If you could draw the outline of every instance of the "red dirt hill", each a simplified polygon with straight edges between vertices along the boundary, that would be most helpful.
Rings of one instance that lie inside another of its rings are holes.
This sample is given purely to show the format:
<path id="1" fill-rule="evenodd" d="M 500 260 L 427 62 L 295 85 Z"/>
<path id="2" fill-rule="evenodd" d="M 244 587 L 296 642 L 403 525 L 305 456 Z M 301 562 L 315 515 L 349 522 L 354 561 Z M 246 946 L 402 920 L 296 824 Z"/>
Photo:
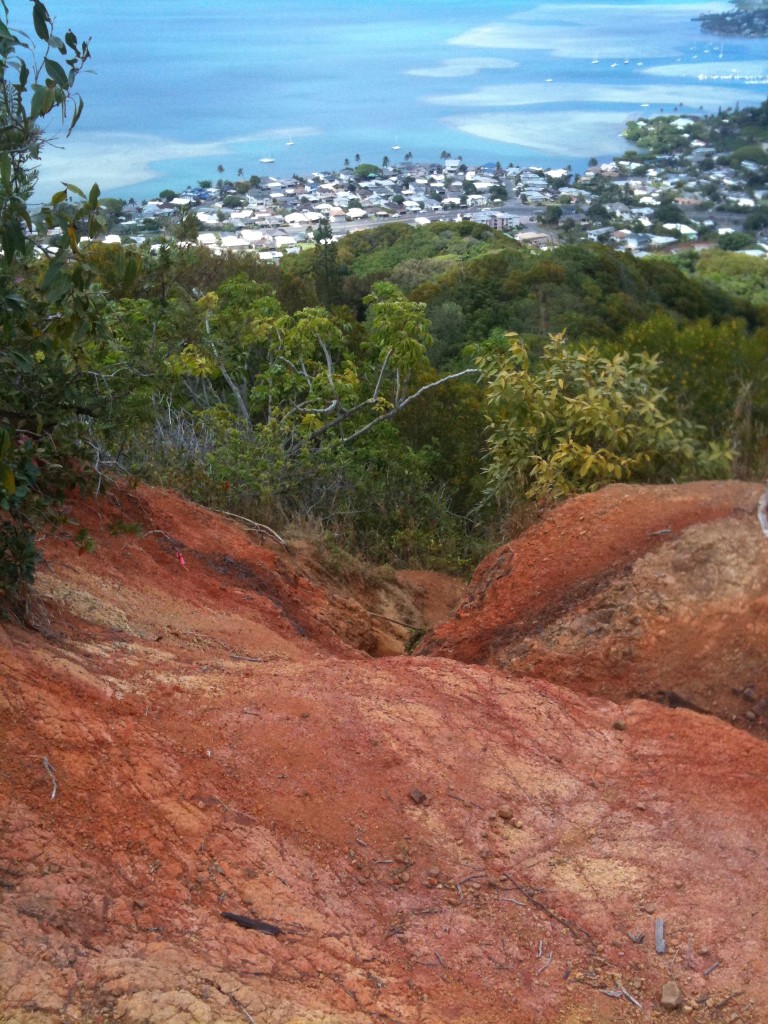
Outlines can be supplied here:
<path id="1" fill-rule="evenodd" d="M 650 1020 L 660 1013 L 660 986 L 674 979 L 692 1022 L 767 1020 L 768 986 L 764 970 L 768 916 L 761 883 L 768 848 L 765 742 L 713 717 L 636 699 L 622 705 L 561 686 L 554 670 L 549 679 L 438 658 L 373 657 L 366 653 L 402 643 L 401 621 L 420 629 L 430 594 L 423 578 L 409 591 L 388 577 L 350 577 L 334 593 L 308 550 L 271 551 L 232 522 L 161 492 L 141 487 L 74 509 L 95 540 L 92 553 L 50 537 L 26 627 L 4 624 L 0 698 L 0 1020 L 21 1024 L 61 1021 L 187 1024 L 230 1022 L 487 1022 L 573 1024 Z M 751 529 L 755 487 L 699 484 L 697 489 L 613 489 L 632 503 L 631 522 L 600 513 L 599 496 L 569 504 L 586 537 L 611 536 L 611 563 L 577 540 L 567 560 L 571 594 L 587 594 L 664 543 L 643 537 L 657 529 L 731 522 L 726 507 L 745 509 L 732 522 Z M 664 922 L 666 953 L 654 950 L 656 923 Z M 536 529 L 563 535 L 553 516 Z M 541 584 L 540 622 L 551 600 Z M 492 650 L 492 627 L 484 632 L 483 655 Z M 223 913 L 238 915 L 256 927 L 244 928 Z"/>
<path id="2" fill-rule="evenodd" d="M 768 543 L 755 514 L 762 488 L 751 484 L 724 482 L 661 487 L 613 486 L 559 505 L 518 539 L 491 554 L 478 568 L 464 604 L 420 644 L 421 653 L 498 666 L 514 676 L 542 675 L 584 693 L 601 695 L 617 701 L 643 697 L 719 715 L 765 737 L 768 709 Z"/>

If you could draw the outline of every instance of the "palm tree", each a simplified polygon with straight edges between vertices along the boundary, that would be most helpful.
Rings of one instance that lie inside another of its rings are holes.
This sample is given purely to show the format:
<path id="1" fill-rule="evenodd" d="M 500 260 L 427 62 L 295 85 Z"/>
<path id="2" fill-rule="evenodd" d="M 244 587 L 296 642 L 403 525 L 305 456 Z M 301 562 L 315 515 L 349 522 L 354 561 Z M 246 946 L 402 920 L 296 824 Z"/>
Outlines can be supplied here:
<path id="1" fill-rule="evenodd" d="M 358 164 L 361 162 L 361 158 L 359 153 L 356 153 L 355 156 L 355 163 Z"/>
<path id="2" fill-rule="evenodd" d="M 223 175 L 225 169 L 223 165 L 219 164 L 217 167 L 217 172 L 219 175 Z"/>
<path id="3" fill-rule="evenodd" d="M 241 166 L 237 171 L 237 177 L 239 178 L 243 178 L 244 174 L 244 170 Z"/>
<path id="4" fill-rule="evenodd" d="M 407 151 L 404 157 L 405 161 L 409 161 L 411 160 L 413 155 L 411 151 Z"/>

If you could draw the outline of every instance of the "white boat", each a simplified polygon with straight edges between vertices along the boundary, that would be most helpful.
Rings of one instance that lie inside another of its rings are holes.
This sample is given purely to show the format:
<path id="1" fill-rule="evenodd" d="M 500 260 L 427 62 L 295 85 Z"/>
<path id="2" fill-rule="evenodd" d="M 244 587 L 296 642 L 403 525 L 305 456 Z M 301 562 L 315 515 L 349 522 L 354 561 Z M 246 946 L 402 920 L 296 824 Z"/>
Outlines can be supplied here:
<path id="1" fill-rule="evenodd" d="M 292 138 L 288 138 L 290 139 L 284 144 L 287 146 L 293 146 L 294 144 Z"/>
<path id="2" fill-rule="evenodd" d="M 547 83 L 551 83 L 554 81 L 553 78 L 549 77 L 545 79 L 546 84 Z"/>
<path id="3" fill-rule="evenodd" d="M 274 163 L 274 158 L 270 157 L 269 157 L 260 158 L 260 163 L 263 164 L 269 164 Z"/>
<path id="4" fill-rule="evenodd" d="M 396 144 L 391 147 L 392 151 L 396 151 L 400 150 L 401 146 L 398 144 Z"/>

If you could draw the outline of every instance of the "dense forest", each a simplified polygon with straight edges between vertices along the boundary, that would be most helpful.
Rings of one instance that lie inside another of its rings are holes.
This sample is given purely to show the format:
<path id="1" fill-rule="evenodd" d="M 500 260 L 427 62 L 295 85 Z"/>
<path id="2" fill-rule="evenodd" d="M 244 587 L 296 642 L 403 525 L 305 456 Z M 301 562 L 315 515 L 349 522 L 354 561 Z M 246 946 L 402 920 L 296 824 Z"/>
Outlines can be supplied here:
<path id="1" fill-rule="evenodd" d="M 66 516 L 66 497 L 73 487 L 103 490 L 117 474 L 179 489 L 196 500 L 293 534 L 304 532 L 377 561 L 461 571 L 473 565 L 490 544 L 546 502 L 613 481 L 678 481 L 692 477 L 765 474 L 768 461 L 768 285 L 759 260 L 715 251 L 681 266 L 663 256 L 640 260 L 595 244 L 564 245 L 550 252 L 533 252 L 501 233 L 475 223 L 393 224 L 334 240 L 322 224 L 314 247 L 269 266 L 246 254 L 215 255 L 200 246 L 170 242 L 152 250 L 103 243 L 104 212 L 96 185 L 87 193 L 68 185 L 41 211 L 42 223 L 58 229 L 41 248 L 31 233 L 29 199 L 47 117 L 61 114 L 72 128 L 80 113 L 75 80 L 90 54 L 71 32 L 58 39 L 44 4 L 33 0 L 33 30 L 46 55 L 40 64 L 25 36 L 1 25 L 3 134 L 0 146 L 0 229 L 4 256 L 0 276 L 3 345 L 0 354 L 0 592 L 20 603 L 35 572 L 37 535 L 52 524 L 85 545 L 90 541 Z"/>

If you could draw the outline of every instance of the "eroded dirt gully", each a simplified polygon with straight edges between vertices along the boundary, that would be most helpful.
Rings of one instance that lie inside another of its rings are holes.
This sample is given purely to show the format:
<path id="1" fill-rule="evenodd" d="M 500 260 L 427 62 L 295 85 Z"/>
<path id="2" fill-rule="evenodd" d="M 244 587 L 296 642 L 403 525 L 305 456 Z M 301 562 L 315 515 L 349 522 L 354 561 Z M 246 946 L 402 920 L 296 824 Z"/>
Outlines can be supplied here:
<path id="1" fill-rule="evenodd" d="M 3 625 L 0 700 L 0 1020 L 22 1024 L 68 1021 L 172 1022 L 483 1022 L 589 1024 L 655 1019 L 663 982 L 678 982 L 689 1021 L 768 1020 L 768 913 L 761 886 L 766 858 L 768 749 L 761 739 L 712 716 L 630 697 L 621 703 L 572 688 L 609 634 L 554 630 L 571 616 L 593 616 L 591 602 L 699 529 L 721 530 L 738 568 L 695 600 L 677 592 L 697 574 L 667 570 L 666 610 L 637 611 L 643 635 L 630 637 L 636 664 L 656 650 L 647 638 L 659 617 L 688 602 L 691 618 L 707 611 L 699 645 L 713 635 L 718 600 L 735 642 L 725 653 L 758 651 L 766 566 L 753 513 L 760 489 L 734 483 L 670 489 L 616 488 L 563 507 L 480 570 L 467 607 L 423 645 L 441 657 L 370 657 L 403 642 L 393 619 L 422 626 L 431 591 L 422 577 L 408 588 L 378 578 L 375 596 L 354 578 L 333 589 L 308 551 L 273 552 L 232 522 L 157 490 L 122 491 L 74 510 L 96 541 L 93 553 L 51 537 L 30 612 L 37 629 Z M 526 545 L 538 530 L 541 558 L 564 554 L 559 566 L 519 576 Z M 475 652 L 506 667 L 469 665 L 445 658 L 455 628 L 454 656 L 468 657 L 473 626 L 483 636 Z M 276 925 L 279 934 L 238 927 L 222 911 Z M 664 920 L 667 953 L 654 952 L 654 927 Z M 511 648 L 524 634 L 537 642 L 521 654 Z M 123 531 L 140 522 L 143 536 Z"/>

